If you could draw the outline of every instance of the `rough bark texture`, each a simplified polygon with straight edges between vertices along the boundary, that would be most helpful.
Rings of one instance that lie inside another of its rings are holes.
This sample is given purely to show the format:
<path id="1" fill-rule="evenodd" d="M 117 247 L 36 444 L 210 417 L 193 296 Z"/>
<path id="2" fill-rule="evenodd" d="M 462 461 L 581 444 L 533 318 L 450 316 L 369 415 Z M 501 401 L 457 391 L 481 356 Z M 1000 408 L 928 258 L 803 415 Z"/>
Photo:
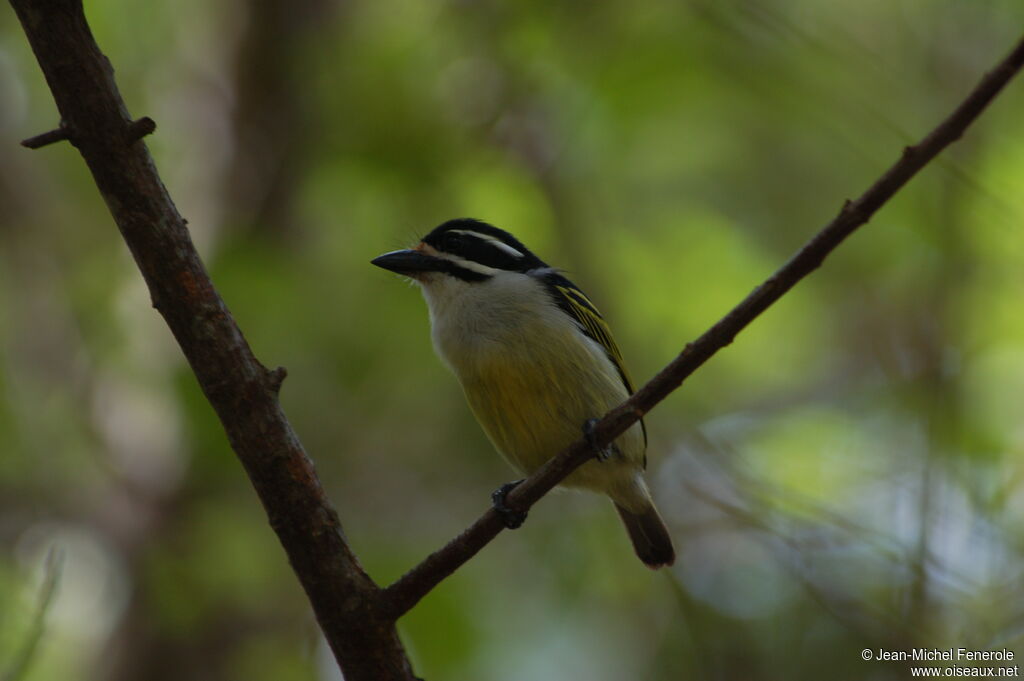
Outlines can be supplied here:
<path id="1" fill-rule="evenodd" d="M 150 290 L 153 303 L 165 319 L 226 430 L 230 443 L 247 471 L 295 571 L 311 601 L 323 631 L 348 680 L 415 679 L 392 621 L 381 618 L 374 608 L 380 590 L 364 572 L 346 542 L 338 517 L 326 498 L 311 463 L 279 405 L 277 394 L 284 370 L 269 371 L 258 362 L 210 280 L 191 241 L 186 224 L 174 206 L 140 137 L 153 128 L 142 119 L 134 125 L 115 85 L 112 68 L 96 44 L 85 19 L 80 0 L 11 0 L 46 78 L 61 115 L 63 134 L 46 141 L 66 138 L 80 150 Z"/>

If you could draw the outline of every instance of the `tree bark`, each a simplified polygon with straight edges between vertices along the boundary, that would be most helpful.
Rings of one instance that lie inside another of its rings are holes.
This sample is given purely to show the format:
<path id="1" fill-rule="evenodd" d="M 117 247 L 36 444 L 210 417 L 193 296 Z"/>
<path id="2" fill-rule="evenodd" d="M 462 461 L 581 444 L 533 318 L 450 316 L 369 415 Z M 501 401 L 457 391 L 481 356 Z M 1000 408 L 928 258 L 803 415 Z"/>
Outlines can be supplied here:
<path id="1" fill-rule="evenodd" d="M 154 307 L 162 314 L 221 421 L 232 446 L 250 478 L 285 551 L 312 604 L 321 627 L 347 679 L 408 681 L 415 678 L 392 621 L 379 616 L 374 606 L 380 590 L 361 567 L 346 541 L 337 514 L 326 498 L 312 464 L 280 406 L 277 393 L 284 376 L 284 369 L 267 370 L 256 358 L 213 285 L 193 245 L 185 223 L 160 180 L 150 154 L 140 138 L 154 129 L 150 119 L 133 122 L 115 84 L 112 68 L 96 44 L 87 23 L 80 0 L 11 0 L 55 99 L 62 121 L 60 129 L 36 138 L 37 146 L 65 138 L 79 149 L 148 286 Z"/>

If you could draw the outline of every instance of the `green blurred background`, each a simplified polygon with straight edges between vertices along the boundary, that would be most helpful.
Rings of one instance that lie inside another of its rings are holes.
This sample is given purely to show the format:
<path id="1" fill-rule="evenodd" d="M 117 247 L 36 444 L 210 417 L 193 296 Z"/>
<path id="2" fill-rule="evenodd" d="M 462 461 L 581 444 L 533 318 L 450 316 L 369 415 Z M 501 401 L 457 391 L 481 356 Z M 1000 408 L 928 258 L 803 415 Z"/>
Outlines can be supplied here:
<path id="1" fill-rule="evenodd" d="M 282 401 L 322 477 L 359 557 L 377 582 L 388 583 L 483 512 L 491 490 L 513 476 L 474 423 L 456 382 L 433 356 L 420 293 L 367 262 L 454 216 L 476 216 L 510 230 L 589 293 L 610 320 L 635 378 L 642 383 L 772 271 L 951 109 L 1020 36 L 1024 15 L 1020 0 L 647 0 L 613 3 L 381 0 L 139 3 L 91 0 L 86 12 L 134 116 L 151 115 L 160 127 L 146 142 L 224 298 L 263 363 L 288 367 Z M 674 569 L 650 573 L 636 560 L 609 503 L 564 491 L 542 500 L 521 532 L 505 533 L 399 623 L 419 675 L 436 680 L 909 679 L 905 664 L 861 661 L 862 648 L 1006 647 L 1024 656 L 1024 82 L 1013 82 L 977 125 L 832 257 L 649 416 L 651 485 L 681 554 Z M 29 153 L 17 141 L 56 126 L 55 106 L 12 11 L 0 12 L 0 673 L 10 680 L 338 679 L 301 591 L 225 436 L 157 312 L 78 154 L 67 144 Z M 47 575 L 57 583 L 46 605 Z"/>

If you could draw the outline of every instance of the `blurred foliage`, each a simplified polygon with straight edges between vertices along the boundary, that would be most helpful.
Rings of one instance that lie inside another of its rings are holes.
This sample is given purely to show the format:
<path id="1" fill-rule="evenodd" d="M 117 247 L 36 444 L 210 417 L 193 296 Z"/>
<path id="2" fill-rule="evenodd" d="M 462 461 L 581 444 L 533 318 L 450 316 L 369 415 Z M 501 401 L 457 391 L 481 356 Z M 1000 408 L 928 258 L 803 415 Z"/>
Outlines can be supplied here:
<path id="1" fill-rule="evenodd" d="M 732 306 L 953 107 L 1019 36 L 1024 17 L 1020 0 L 703 0 L 608 3 L 385 0 L 137 3 L 96 0 L 86 10 L 134 115 L 152 115 L 160 129 L 146 141 L 223 295 L 263 363 L 289 368 L 282 399 L 342 516 L 349 537 L 374 579 L 387 583 L 469 523 L 487 505 L 489 491 L 512 476 L 473 422 L 456 383 L 432 355 L 424 306 L 417 291 L 367 263 L 452 216 L 475 216 L 509 229 L 588 291 L 612 323 L 635 377 L 642 382 Z M 681 551 L 674 570 L 651 574 L 636 561 L 608 503 L 585 495 L 555 494 L 538 505 L 523 531 L 504 534 L 400 623 L 418 672 L 428 679 L 908 679 L 902 664 L 861 661 L 862 648 L 1005 647 L 1024 655 L 1024 266 L 1024 83 L 1014 82 L 976 126 L 810 277 L 648 417 L 652 486 Z M 221 429 L 157 314 L 79 156 L 68 144 L 30 153 L 15 144 L 58 123 L 51 97 L 11 11 L 0 12 L 0 377 L 0 675 L 31 629 L 49 548 L 64 552 L 63 574 L 25 679 L 337 679 L 302 594 Z"/>

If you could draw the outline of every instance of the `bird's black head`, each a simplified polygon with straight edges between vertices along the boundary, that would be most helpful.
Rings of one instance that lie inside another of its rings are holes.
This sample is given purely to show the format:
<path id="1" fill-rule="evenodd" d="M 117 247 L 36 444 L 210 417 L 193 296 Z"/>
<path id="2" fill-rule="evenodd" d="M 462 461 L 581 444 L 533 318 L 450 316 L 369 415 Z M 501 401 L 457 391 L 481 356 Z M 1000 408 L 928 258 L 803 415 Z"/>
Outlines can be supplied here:
<path id="1" fill-rule="evenodd" d="M 483 282 L 502 271 L 525 273 L 548 266 L 509 233 L 482 221 L 470 218 L 457 218 L 441 224 L 424 237 L 418 248 L 385 254 L 373 260 L 374 265 L 416 278 L 416 273 L 441 272 L 469 282 Z"/>
<path id="2" fill-rule="evenodd" d="M 445 222 L 434 229 L 423 238 L 423 242 L 442 253 L 490 268 L 512 271 L 524 272 L 547 266 L 539 258 L 511 234 L 487 223 L 473 218 L 457 218 Z"/>

